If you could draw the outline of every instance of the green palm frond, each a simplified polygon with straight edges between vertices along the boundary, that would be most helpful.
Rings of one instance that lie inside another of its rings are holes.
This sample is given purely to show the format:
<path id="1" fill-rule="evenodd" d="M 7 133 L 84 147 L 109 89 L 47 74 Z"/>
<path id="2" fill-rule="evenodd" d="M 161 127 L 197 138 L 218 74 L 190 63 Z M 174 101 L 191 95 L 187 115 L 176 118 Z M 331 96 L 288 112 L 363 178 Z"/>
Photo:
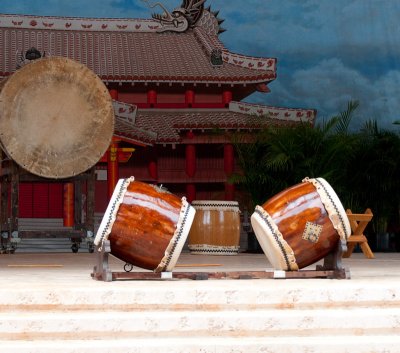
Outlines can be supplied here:
<path id="1" fill-rule="evenodd" d="M 359 101 L 349 101 L 346 110 L 340 113 L 340 115 L 336 118 L 338 118 L 336 126 L 336 133 L 343 134 L 347 134 L 349 130 L 349 126 L 353 118 L 353 114 L 356 109 L 357 109 L 359 105 Z"/>

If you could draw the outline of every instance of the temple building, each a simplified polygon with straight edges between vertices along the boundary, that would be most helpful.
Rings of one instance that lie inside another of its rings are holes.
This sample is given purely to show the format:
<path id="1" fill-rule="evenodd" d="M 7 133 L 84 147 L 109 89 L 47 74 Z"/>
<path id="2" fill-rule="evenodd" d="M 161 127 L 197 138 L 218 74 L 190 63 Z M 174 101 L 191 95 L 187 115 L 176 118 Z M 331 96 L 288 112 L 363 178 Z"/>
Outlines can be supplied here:
<path id="1" fill-rule="evenodd" d="M 229 182 L 230 175 L 238 168 L 231 136 L 238 132 L 251 135 L 255 131 L 269 125 L 278 126 L 303 122 L 315 123 L 316 113 L 314 109 L 293 109 L 246 103 L 244 99 L 256 91 L 268 93 L 270 83 L 277 78 L 277 58 L 255 57 L 230 52 L 219 39 L 222 19 L 201 1 L 183 1 L 182 7 L 170 12 L 159 3 L 160 12 L 149 19 L 121 19 L 42 17 L 26 15 L 0 15 L 0 78 L 7 78 L 29 59 L 27 52 L 34 49 L 42 56 L 56 56 L 67 57 L 87 66 L 101 78 L 113 99 L 116 119 L 114 137 L 108 151 L 95 166 L 95 213 L 102 214 L 105 210 L 114 186 L 119 178 L 132 176 L 144 182 L 161 184 L 173 193 L 186 196 L 189 201 L 209 199 L 236 200 L 235 186 Z M 37 182 L 21 182 L 19 193 L 19 218 L 63 218 L 64 198 L 65 189 L 62 182 L 44 180 Z"/>

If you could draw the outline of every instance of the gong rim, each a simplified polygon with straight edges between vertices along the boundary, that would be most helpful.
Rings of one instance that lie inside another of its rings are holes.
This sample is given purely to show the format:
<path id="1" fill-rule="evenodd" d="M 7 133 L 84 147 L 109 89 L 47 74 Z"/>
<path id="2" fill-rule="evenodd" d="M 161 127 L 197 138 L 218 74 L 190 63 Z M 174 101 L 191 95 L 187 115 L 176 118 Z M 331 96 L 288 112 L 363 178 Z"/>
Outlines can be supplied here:
<path id="1" fill-rule="evenodd" d="M 114 132 L 114 113 L 111 97 L 105 85 L 97 75 L 86 66 L 68 58 L 58 57 L 51 57 L 36 60 L 24 66 L 7 79 L 0 91 L 0 137 L 1 147 L 8 156 L 24 169 L 31 173 L 42 177 L 59 179 L 71 177 L 84 172 L 97 163 L 108 149 Z"/>

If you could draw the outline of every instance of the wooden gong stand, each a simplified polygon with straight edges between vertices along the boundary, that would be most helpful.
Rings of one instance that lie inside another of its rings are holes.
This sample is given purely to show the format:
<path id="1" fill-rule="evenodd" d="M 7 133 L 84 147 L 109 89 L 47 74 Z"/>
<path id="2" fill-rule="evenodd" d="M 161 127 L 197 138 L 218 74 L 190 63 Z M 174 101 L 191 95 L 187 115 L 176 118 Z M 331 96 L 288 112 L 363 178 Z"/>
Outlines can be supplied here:
<path id="1" fill-rule="evenodd" d="M 238 271 L 216 272 L 161 272 L 157 273 L 149 271 L 147 272 L 116 272 L 111 270 L 109 266 L 109 256 L 111 252 L 110 241 L 104 241 L 101 249 L 98 247 L 95 248 L 96 256 L 96 264 L 91 275 L 93 279 L 109 282 L 116 280 L 146 280 L 157 279 L 161 280 L 184 279 L 198 280 L 219 279 L 287 279 L 292 278 L 296 279 L 305 278 L 349 279 L 350 279 L 350 272 L 341 265 L 342 254 L 346 249 L 346 244 L 339 241 L 337 248 L 325 257 L 323 265 L 318 265 L 315 270 L 285 271 Z"/>
<path id="2" fill-rule="evenodd" d="M 77 251 L 82 241 L 85 240 L 88 244 L 89 251 L 93 252 L 94 248 L 93 244 L 94 226 L 94 208 L 95 180 L 94 167 L 85 172 L 71 178 L 59 179 L 49 179 L 40 177 L 30 173 L 20 167 L 12 160 L 6 159 L 1 162 L 0 182 L 1 186 L 0 227 L 0 252 L 14 253 L 20 242 L 25 238 L 69 238 L 72 244 L 71 248 L 73 252 Z M 20 182 L 59 182 L 64 183 L 68 182 L 73 183 L 75 188 L 74 209 L 74 227 L 71 229 L 35 230 L 19 230 L 18 222 L 19 214 L 19 186 Z M 83 204 L 82 197 L 82 189 L 86 182 L 86 216 L 83 220 L 82 210 Z"/>

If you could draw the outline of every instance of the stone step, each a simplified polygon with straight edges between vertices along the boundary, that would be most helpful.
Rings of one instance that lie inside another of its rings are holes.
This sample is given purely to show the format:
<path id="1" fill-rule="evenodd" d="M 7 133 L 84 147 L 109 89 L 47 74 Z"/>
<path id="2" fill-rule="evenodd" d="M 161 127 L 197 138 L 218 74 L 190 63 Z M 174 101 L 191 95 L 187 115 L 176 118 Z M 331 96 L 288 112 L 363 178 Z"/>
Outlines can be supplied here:
<path id="1" fill-rule="evenodd" d="M 378 281 L 362 282 L 342 280 L 243 280 L 239 282 L 234 280 L 204 281 L 119 281 L 107 283 L 90 279 L 89 268 L 84 275 L 89 278 L 83 285 L 75 287 L 71 279 L 64 285 L 61 268 L 48 268 L 46 271 L 55 273 L 54 284 L 50 281 L 37 285 L 39 273 L 36 268 L 24 268 L 20 275 L 15 275 L 15 283 L 3 283 L 4 290 L 0 291 L 0 311 L 9 310 L 29 312 L 31 310 L 59 310 L 132 311 L 143 310 L 170 311 L 179 310 L 198 311 L 233 310 L 298 309 L 385 308 L 400 308 L 400 285 L 398 281 L 383 285 Z M 22 276 L 24 280 L 18 283 L 18 276 Z M 35 286 L 33 290 L 26 290 L 30 286 Z"/>
<path id="2" fill-rule="evenodd" d="M 352 336 L 348 335 L 338 336 L 327 336 L 317 337 L 300 337 L 296 336 L 286 337 L 239 337 L 235 338 L 227 337 L 212 337 L 206 336 L 202 337 L 172 338 L 148 338 L 120 339 L 117 335 L 113 339 L 101 340 L 43 340 L 31 342 L 27 341 L 9 341 L 0 339 L 0 353 L 109 353 L 242 353 L 250 353 L 254 352 L 267 353 L 374 353 L 394 353 L 399 352 L 400 342 L 400 336 L 375 335 L 371 336 Z"/>
<path id="3" fill-rule="evenodd" d="M 345 309 L 307 310 L 290 309 L 286 310 L 222 311 L 177 311 L 95 312 L 32 312 L 20 314 L 13 312 L 4 312 L 0 314 L 0 337 L 4 340 L 8 339 L 37 340 L 49 338 L 54 339 L 111 339 L 116 336 L 123 338 L 175 337 L 179 338 L 203 336 L 216 337 L 254 337 L 352 335 L 362 336 L 373 335 L 400 335 L 400 308 L 372 309 Z"/>

